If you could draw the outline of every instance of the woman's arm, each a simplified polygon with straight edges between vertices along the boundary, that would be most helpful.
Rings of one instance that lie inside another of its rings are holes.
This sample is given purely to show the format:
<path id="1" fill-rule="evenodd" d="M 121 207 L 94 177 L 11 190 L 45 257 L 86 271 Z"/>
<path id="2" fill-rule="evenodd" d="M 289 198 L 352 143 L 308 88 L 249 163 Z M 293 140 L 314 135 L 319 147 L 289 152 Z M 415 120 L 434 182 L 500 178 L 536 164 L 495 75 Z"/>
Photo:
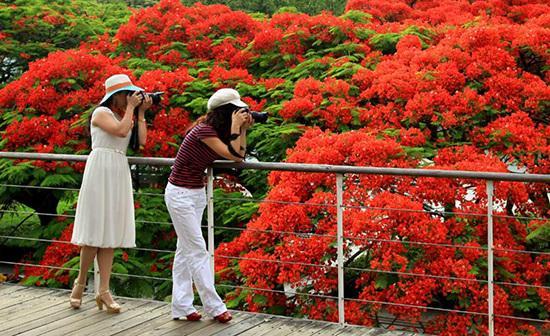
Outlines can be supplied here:
<path id="1" fill-rule="evenodd" d="M 253 122 L 251 115 L 243 109 L 234 112 L 232 117 L 231 134 L 236 137 L 230 141 L 230 145 L 236 154 L 237 152 L 241 158 L 245 156 L 246 150 L 246 131 Z"/>
<path id="2" fill-rule="evenodd" d="M 228 146 L 219 139 L 220 138 L 214 137 L 208 137 L 200 140 L 204 143 L 220 156 L 226 159 L 238 162 L 242 162 L 245 158 L 235 156 L 229 151 Z"/>
<path id="3" fill-rule="evenodd" d="M 144 146 L 146 144 L 147 134 L 147 126 L 145 118 L 145 112 L 148 108 L 152 106 L 152 98 L 148 95 L 146 95 L 145 98 L 139 108 L 138 115 L 138 130 L 139 142 L 140 146 Z"/>
<path id="4" fill-rule="evenodd" d="M 229 145 L 233 148 L 235 153 L 239 154 L 239 156 L 234 155 L 229 149 L 227 145 L 221 141 L 218 137 L 211 137 L 200 139 L 219 155 L 224 158 L 238 162 L 242 162 L 244 159 L 244 155 L 246 151 L 246 130 L 249 126 L 251 121 L 251 115 L 242 109 L 232 113 L 231 134 L 235 134 L 239 135 L 235 139 L 231 140 Z"/>
<path id="5" fill-rule="evenodd" d="M 93 125 L 99 127 L 109 134 L 120 137 L 126 137 L 131 130 L 133 126 L 133 119 L 134 107 L 138 105 L 141 101 L 139 97 L 134 93 L 133 95 L 128 97 L 128 102 L 126 110 L 123 118 L 119 121 L 114 118 L 108 113 L 100 111 L 96 112 L 91 121 Z"/>

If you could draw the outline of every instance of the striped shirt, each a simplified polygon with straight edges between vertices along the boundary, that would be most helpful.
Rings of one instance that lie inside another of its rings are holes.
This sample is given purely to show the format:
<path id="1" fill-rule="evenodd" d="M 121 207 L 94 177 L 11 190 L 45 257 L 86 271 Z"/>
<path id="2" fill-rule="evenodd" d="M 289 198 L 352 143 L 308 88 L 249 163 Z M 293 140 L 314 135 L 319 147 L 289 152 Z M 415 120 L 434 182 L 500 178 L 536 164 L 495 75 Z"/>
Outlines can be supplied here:
<path id="1" fill-rule="evenodd" d="M 187 188 L 201 188 L 205 186 L 205 170 L 212 162 L 222 158 L 216 153 L 210 147 L 200 140 L 212 137 L 219 137 L 213 127 L 203 123 L 199 123 L 186 135 L 178 151 L 172 171 L 169 177 L 169 182 L 174 185 Z"/>

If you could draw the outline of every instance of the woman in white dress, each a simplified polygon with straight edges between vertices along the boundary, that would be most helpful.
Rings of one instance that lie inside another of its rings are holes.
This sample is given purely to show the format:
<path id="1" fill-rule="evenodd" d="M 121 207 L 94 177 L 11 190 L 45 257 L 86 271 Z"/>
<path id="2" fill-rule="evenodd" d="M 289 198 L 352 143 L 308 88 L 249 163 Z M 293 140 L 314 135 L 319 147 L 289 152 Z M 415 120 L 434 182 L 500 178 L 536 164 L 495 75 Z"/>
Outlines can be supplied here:
<path id="1" fill-rule="evenodd" d="M 92 150 L 86 163 L 77 205 L 76 214 L 71 242 L 80 246 L 80 270 L 70 296 L 70 306 L 77 310 L 80 306 L 89 268 L 97 255 L 100 275 L 99 292 L 96 297 L 96 303 L 101 311 L 105 304 L 108 312 L 120 313 L 120 306 L 114 302 L 109 290 L 109 284 L 115 248 L 135 247 L 135 235 L 134 206 L 131 177 L 126 152 L 134 122 L 134 108 L 138 107 L 139 144 L 145 144 L 147 131 L 144 113 L 152 104 L 151 97 L 140 93 L 142 89 L 133 85 L 128 76 L 120 74 L 109 77 L 105 83 L 106 93 L 99 105 L 92 113 L 90 127 Z"/>

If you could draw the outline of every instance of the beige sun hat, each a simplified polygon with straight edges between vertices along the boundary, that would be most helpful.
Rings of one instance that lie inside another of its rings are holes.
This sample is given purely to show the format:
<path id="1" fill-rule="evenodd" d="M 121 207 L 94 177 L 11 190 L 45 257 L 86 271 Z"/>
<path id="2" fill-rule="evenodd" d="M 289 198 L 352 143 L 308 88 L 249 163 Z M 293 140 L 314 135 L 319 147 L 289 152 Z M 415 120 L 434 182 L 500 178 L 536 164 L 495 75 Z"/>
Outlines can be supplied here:
<path id="1" fill-rule="evenodd" d="M 132 91 L 144 91 L 143 89 L 134 85 L 131 80 L 127 75 L 123 74 L 117 74 L 108 78 L 105 82 L 105 90 L 106 92 L 99 105 L 103 104 L 106 101 L 114 94 L 121 91 L 125 90 Z"/>
<path id="2" fill-rule="evenodd" d="M 211 111 L 220 106 L 227 104 L 232 104 L 238 107 L 248 107 L 248 105 L 242 101 L 240 95 L 236 90 L 228 88 L 223 88 L 215 92 L 209 99 L 207 103 L 207 111 Z"/>

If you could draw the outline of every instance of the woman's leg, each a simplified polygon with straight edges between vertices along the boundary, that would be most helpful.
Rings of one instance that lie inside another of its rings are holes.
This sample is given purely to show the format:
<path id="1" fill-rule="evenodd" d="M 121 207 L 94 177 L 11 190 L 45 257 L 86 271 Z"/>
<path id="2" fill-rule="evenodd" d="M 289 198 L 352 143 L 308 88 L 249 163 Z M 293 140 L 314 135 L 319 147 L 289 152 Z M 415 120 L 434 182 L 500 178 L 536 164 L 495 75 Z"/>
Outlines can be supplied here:
<path id="1" fill-rule="evenodd" d="M 203 214 L 206 204 L 206 199 L 203 194 L 197 198 L 195 213 L 196 221 L 194 227 L 198 228 L 198 232 L 190 235 L 190 238 L 196 241 L 192 246 L 196 249 L 201 251 L 198 255 L 199 265 L 192 273 L 198 291 L 206 313 L 214 317 L 216 317 L 225 312 L 227 312 L 227 308 L 217 293 L 215 287 L 215 279 L 210 266 L 211 258 L 202 234 L 201 225 Z M 229 314 L 228 322 L 231 318 Z"/>
<path id="2" fill-rule="evenodd" d="M 170 210 L 173 214 L 173 223 L 184 250 L 184 261 L 187 265 L 189 269 L 194 283 L 199 293 L 205 312 L 212 316 L 218 316 L 227 310 L 225 305 L 217 293 L 214 284 L 214 276 L 210 267 L 210 257 L 202 234 L 201 227 L 202 214 L 204 210 L 206 203 L 204 191 L 191 191 L 188 195 L 179 198 L 179 202 Z"/>
<path id="3" fill-rule="evenodd" d="M 82 297 L 85 285 L 86 285 L 88 271 L 90 268 L 97 253 L 98 248 L 90 246 L 82 246 L 80 252 L 80 268 L 78 276 L 76 280 L 80 286 L 74 287 L 70 297 L 72 298 L 79 299 Z"/>
<path id="4" fill-rule="evenodd" d="M 114 248 L 99 248 L 97 253 L 97 257 L 99 269 L 100 276 L 99 293 L 104 302 L 108 305 L 114 304 L 114 302 L 110 294 L 101 294 L 109 291 L 110 285 L 110 279 L 113 261 L 114 253 Z"/>
<path id="5" fill-rule="evenodd" d="M 178 236 L 176 252 L 173 263 L 172 274 L 173 281 L 172 296 L 172 318 L 178 318 L 189 315 L 197 311 L 193 306 L 194 297 L 192 277 L 186 260 L 185 259 L 185 254 L 188 253 L 183 243 L 183 234 L 181 219 L 178 215 L 179 201 L 178 194 L 175 188 L 169 185 L 166 189 L 165 194 L 165 202 L 173 223 L 176 232 Z"/>

